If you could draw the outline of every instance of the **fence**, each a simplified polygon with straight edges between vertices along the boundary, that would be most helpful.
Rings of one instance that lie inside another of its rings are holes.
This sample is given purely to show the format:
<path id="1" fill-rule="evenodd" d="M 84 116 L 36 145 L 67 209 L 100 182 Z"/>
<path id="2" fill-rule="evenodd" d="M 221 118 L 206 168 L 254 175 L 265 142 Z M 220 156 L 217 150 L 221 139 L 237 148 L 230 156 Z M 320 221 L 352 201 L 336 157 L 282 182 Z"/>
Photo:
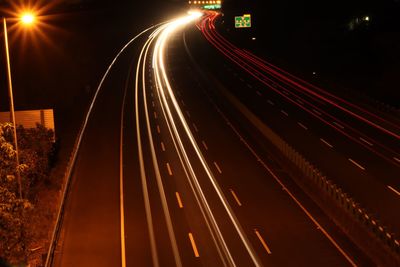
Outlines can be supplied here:
<path id="1" fill-rule="evenodd" d="M 372 215 L 351 197 L 332 181 L 327 178 L 318 168 L 308 161 L 298 152 L 278 135 L 267 126 L 230 93 L 220 86 L 220 90 L 226 99 L 230 101 L 240 113 L 248 121 L 271 143 L 278 149 L 285 158 L 289 160 L 302 175 L 304 180 L 300 182 L 314 189 L 313 197 L 317 196 L 318 200 L 324 200 L 327 204 L 323 207 L 326 213 L 325 207 L 329 210 L 328 215 L 339 225 L 343 231 L 347 233 L 351 239 L 367 252 L 378 263 L 383 266 L 400 266 L 400 239 L 397 239 L 394 234 L 390 233 L 386 227 L 380 223 L 380 221 Z M 306 191 L 311 189 L 307 187 Z"/>

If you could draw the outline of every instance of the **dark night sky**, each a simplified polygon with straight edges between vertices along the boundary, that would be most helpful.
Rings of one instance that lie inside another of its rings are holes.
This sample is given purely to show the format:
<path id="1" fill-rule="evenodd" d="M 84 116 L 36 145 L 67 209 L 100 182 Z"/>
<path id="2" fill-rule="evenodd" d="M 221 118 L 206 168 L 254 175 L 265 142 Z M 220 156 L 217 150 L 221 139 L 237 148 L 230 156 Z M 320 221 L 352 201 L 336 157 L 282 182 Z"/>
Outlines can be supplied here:
<path id="1" fill-rule="evenodd" d="M 398 37 L 399 2 L 391 0 L 350 1 L 338 0 L 329 2 L 313 0 L 302 1 L 284 0 L 268 1 L 224 0 L 224 12 L 228 15 L 240 14 L 252 12 L 255 26 L 253 30 L 259 40 L 259 50 L 263 51 L 265 57 L 269 58 L 295 72 L 300 69 L 310 70 L 316 68 L 320 72 L 335 75 L 340 70 L 350 70 L 357 69 L 357 64 L 365 67 L 352 77 L 340 75 L 348 86 L 353 87 L 362 84 L 372 84 L 374 88 L 393 87 L 392 81 L 398 74 L 400 57 L 398 48 L 395 44 Z M 51 26 L 44 31 L 45 39 L 29 36 L 24 43 L 15 32 L 10 32 L 15 100 L 17 108 L 36 108 L 60 106 L 65 109 L 82 97 L 82 93 L 96 86 L 109 61 L 115 53 L 127 40 L 146 26 L 171 17 L 186 1 L 172 0 L 120 1 L 102 0 L 63 0 L 45 12 L 52 15 L 45 20 Z M 373 20 L 367 32 L 348 32 L 346 28 L 351 18 L 369 14 Z M 3 75 L 0 79 L 0 110 L 7 110 L 5 79 Z M 363 78 L 365 71 L 373 72 L 379 70 L 373 83 Z M 346 63 L 347 68 L 343 68 L 334 58 Z M 0 65 L 0 72 L 4 74 L 4 64 Z M 3 11 L 6 1 L 0 0 Z M 4 55 L 0 52 L 1 62 L 4 63 Z M 36 1 L 44 3 L 50 1 Z"/>

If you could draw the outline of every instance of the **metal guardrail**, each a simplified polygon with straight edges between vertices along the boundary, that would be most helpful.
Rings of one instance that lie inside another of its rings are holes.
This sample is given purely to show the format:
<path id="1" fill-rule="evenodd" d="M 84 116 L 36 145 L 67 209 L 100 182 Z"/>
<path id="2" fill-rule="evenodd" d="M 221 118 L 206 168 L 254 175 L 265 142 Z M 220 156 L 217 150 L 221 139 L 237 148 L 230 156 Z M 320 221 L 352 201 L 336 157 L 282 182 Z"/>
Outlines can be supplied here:
<path id="1" fill-rule="evenodd" d="M 235 97 L 229 92 L 211 75 L 206 75 L 197 64 L 192 55 L 187 45 L 185 36 L 184 41 L 185 49 L 192 62 L 194 67 L 202 77 L 205 82 L 214 88 L 217 84 L 217 88 L 226 100 L 228 100 L 252 125 L 258 129 L 261 134 L 281 152 L 283 156 L 291 162 L 318 191 L 318 193 L 322 193 L 324 200 L 329 201 L 331 207 L 340 207 L 340 215 L 336 214 L 334 219 L 342 229 L 346 226 L 353 229 L 344 232 L 353 232 L 348 235 L 358 244 L 364 247 L 368 247 L 370 243 L 374 243 L 368 249 L 373 251 L 375 247 L 384 248 L 383 257 L 382 255 L 374 257 L 382 266 L 400 266 L 400 240 L 393 234 L 389 232 L 385 226 L 380 223 L 380 221 L 370 214 L 336 184 L 325 176 L 322 172 L 266 125 Z M 361 238 L 354 235 L 366 235 Z M 363 228 L 366 231 L 356 231 Z M 353 221 L 347 222 L 348 219 Z"/>
<path id="2" fill-rule="evenodd" d="M 328 179 L 318 168 L 311 163 L 271 129 L 266 125 L 234 96 L 224 88 L 219 88 L 223 94 L 250 123 L 260 131 L 283 155 L 287 159 L 308 179 L 308 182 L 317 187 L 319 191 L 323 193 L 324 199 L 328 201 L 335 207 L 339 207 L 346 213 L 347 217 L 357 223 L 357 227 L 361 227 L 367 231 L 381 246 L 386 247 L 393 259 L 385 259 L 387 264 L 391 266 L 400 266 L 400 239 L 388 231 L 388 228 L 383 225 L 379 220 L 372 215 L 337 185 L 333 181 Z M 333 218 L 342 225 L 348 225 L 348 223 L 342 222 L 343 218 Z"/>

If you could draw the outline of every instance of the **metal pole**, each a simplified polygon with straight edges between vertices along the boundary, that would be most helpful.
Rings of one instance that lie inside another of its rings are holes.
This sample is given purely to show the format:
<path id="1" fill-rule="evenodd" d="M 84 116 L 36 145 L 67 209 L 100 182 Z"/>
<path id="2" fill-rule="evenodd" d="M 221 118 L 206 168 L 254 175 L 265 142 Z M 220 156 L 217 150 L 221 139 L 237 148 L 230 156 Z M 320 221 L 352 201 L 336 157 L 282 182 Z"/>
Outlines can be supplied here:
<path id="1" fill-rule="evenodd" d="M 15 114 L 13 96 L 12 84 L 11 73 L 11 67 L 9 55 L 8 38 L 6 19 L 7 18 L 3 17 L 4 31 L 5 46 L 6 56 L 7 66 L 8 86 L 9 96 L 10 108 L 11 118 L 13 126 L 14 144 L 16 152 L 16 173 L 18 185 L 19 194 L 19 198 L 23 199 L 22 198 L 22 191 L 21 178 L 19 168 L 20 163 L 19 160 L 19 153 L 17 137 L 16 125 Z"/>

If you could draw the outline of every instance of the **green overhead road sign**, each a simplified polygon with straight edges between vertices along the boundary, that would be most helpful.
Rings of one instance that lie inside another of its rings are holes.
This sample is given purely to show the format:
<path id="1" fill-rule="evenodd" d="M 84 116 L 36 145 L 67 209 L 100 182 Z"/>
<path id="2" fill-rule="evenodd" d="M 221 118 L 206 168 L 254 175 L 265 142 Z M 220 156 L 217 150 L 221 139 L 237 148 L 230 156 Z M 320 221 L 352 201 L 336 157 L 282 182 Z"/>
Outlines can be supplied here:
<path id="1" fill-rule="evenodd" d="M 235 28 L 247 28 L 251 27 L 251 16 L 250 14 L 246 14 L 242 16 L 235 16 Z"/>

